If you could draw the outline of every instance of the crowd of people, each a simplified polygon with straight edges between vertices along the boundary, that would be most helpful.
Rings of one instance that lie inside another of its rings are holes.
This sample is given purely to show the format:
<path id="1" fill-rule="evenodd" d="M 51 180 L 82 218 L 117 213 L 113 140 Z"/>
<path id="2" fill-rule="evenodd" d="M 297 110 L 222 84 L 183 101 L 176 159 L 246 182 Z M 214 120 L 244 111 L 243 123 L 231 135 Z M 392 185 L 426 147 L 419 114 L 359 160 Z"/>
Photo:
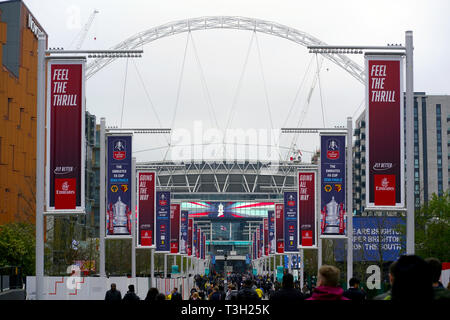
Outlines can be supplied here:
<path id="1" fill-rule="evenodd" d="M 294 281 L 293 275 L 287 272 L 283 276 L 281 284 L 272 276 L 255 276 L 251 273 L 233 273 L 224 277 L 222 274 L 198 275 L 194 277 L 195 286 L 190 291 L 189 300 L 207 300 L 216 301 L 227 300 L 239 302 L 257 302 L 262 300 L 277 301 L 324 300 L 351 300 L 361 302 L 368 299 L 368 295 L 360 285 L 360 280 L 356 278 L 350 279 L 348 289 L 344 291 L 340 284 L 340 270 L 334 266 L 322 265 L 318 272 L 316 284 L 305 284 L 301 289 L 299 281 Z M 391 264 L 389 271 L 390 290 L 373 298 L 377 300 L 414 301 L 450 300 L 450 288 L 444 288 L 440 281 L 441 273 L 441 261 L 431 258 L 425 260 L 415 255 L 404 255 Z M 112 300 L 137 301 L 141 299 L 135 293 L 133 285 L 129 285 L 127 293 L 122 297 L 115 284 L 111 284 L 111 290 L 106 292 L 105 300 Z M 182 301 L 182 296 L 175 287 L 170 294 L 166 295 L 155 288 L 150 288 L 144 301 L 156 301 L 163 300 Z"/>

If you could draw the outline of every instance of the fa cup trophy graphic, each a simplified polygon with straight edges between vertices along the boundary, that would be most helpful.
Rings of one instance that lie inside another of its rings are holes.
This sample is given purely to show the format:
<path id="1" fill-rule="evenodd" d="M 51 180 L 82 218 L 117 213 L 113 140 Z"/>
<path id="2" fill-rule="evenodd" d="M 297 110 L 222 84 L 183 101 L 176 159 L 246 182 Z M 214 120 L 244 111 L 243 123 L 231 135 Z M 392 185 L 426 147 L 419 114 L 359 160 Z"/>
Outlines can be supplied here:
<path id="1" fill-rule="evenodd" d="M 129 234 L 131 229 L 131 211 L 127 205 L 121 201 L 119 196 L 117 202 L 113 204 L 109 203 L 108 214 L 108 234 Z"/>
<path id="2" fill-rule="evenodd" d="M 220 203 L 218 207 L 218 216 L 216 217 L 223 217 L 224 215 L 224 207 L 222 203 Z"/>
<path id="3" fill-rule="evenodd" d="M 321 211 L 322 219 L 321 224 L 321 228 L 322 234 L 344 234 L 344 218 L 345 212 L 343 207 L 343 203 L 338 204 L 333 196 L 331 200 Z"/>

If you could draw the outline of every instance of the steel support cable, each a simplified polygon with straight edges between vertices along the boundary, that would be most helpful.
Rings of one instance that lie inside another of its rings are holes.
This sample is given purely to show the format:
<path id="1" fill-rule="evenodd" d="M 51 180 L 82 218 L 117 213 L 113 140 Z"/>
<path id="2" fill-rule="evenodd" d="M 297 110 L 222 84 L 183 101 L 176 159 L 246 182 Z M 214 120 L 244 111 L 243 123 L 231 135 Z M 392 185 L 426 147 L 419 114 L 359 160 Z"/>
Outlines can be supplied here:
<path id="1" fill-rule="evenodd" d="M 233 98 L 232 106 L 230 112 L 227 122 L 226 130 L 227 129 L 228 129 L 232 121 L 234 110 L 237 104 L 237 100 L 241 89 L 243 79 L 247 66 L 254 38 L 254 33 L 252 33 L 252 35 L 246 55 L 246 56 L 238 84 L 235 94 Z"/>
<path id="2" fill-rule="evenodd" d="M 153 112 L 158 123 L 160 128 L 163 128 L 162 124 L 151 98 L 144 81 L 140 72 L 136 62 L 135 59 L 132 59 L 134 67 L 138 76 L 140 82 L 143 88 L 147 99 L 151 107 L 151 109 Z M 169 146 L 170 143 L 170 140 L 168 139 L 166 135 L 164 135 L 164 138 Z M 159 135 L 157 135 L 158 139 L 159 141 Z"/>
<path id="3" fill-rule="evenodd" d="M 310 90 L 304 105 L 297 124 L 296 128 L 301 128 L 302 125 L 308 111 L 312 94 L 313 92 L 318 79 L 317 78 L 317 74 L 316 72 L 312 82 Z M 293 138 L 291 145 L 291 149 L 294 145 L 296 145 L 300 134 L 296 134 Z M 320 67 L 318 65 L 319 71 L 321 67 L 323 62 L 323 56 L 322 59 L 320 63 Z M 290 155 L 286 156 L 289 157 L 289 156 Z"/>
<path id="4" fill-rule="evenodd" d="M 324 129 L 326 127 L 325 120 L 325 112 L 323 104 L 323 100 L 321 86 L 320 76 L 320 72 L 321 66 L 319 68 L 319 61 L 318 63 L 317 53 L 314 55 L 316 55 L 317 71 L 317 75 L 318 83 L 320 98 L 322 114 L 323 125 Z"/>
<path id="5" fill-rule="evenodd" d="M 294 107 L 298 99 L 301 89 L 302 89 L 306 79 L 307 74 L 308 74 L 313 62 L 314 56 L 312 56 L 307 68 L 306 72 L 304 74 L 296 93 L 292 104 L 290 108 L 285 121 L 284 122 L 283 127 L 286 127 L 287 125 L 288 120 L 289 120 Z"/>
<path id="6" fill-rule="evenodd" d="M 208 142 L 210 143 L 187 144 L 183 145 L 177 145 L 177 147 L 202 146 L 209 145 L 221 145 L 222 143 L 213 142 L 215 143 Z M 169 146 L 159 146 L 161 147 L 156 147 L 144 149 L 136 151 L 133 151 L 133 153 L 139 153 L 158 150 L 169 148 Z M 240 143 L 224 143 L 227 145 L 232 145 L 253 146 L 261 146 L 272 147 L 275 146 L 270 144 L 264 145 L 258 144 Z M 289 146 L 277 146 L 282 149 L 290 150 L 292 148 Z M 314 154 L 315 152 L 316 151 L 302 150 L 301 149 L 302 152 Z"/>
<path id="7" fill-rule="evenodd" d="M 182 65 L 180 75 L 178 83 L 177 94 L 176 99 L 174 112 L 170 128 L 173 128 L 175 123 L 176 117 L 179 101 L 181 91 L 181 87 L 184 74 L 185 65 L 188 48 L 190 36 L 189 35 L 190 31 L 187 36 Z M 166 152 L 164 156 L 163 160 L 166 160 L 166 158 L 170 149 L 171 145 L 169 142 L 169 147 Z"/>
<path id="8" fill-rule="evenodd" d="M 121 129 L 122 127 L 123 119 L 123 115 L 125 103 L 126 89 L 127 80 L 128 68 L 128 64 L 129 60 L 127 57 L 126 64 L 125 73 L 124 86 L 123 90 L 122 105 L 121 117 L 120 124 Z"/>
<path id="9" fill-rule="evenodd" d="M 206 79 L 204 73 L 199 57 L 195 42 L 191 32 L 190 31 L 190 35 L 195 57 L 197 62 L 197 66 L 199 70 L 202 85 L 203 93 L 205 96 L 205 100 L 206 100 L 210 110 L 210 115 L 212 115 L 212 118 L 215 123 L 217 128 L 219 128 L 219 125 L 217 119 L 214 105 L 212 101 L 209 89 L 207 85 Z"/>
<path id="10" fill-rule="evenodd" d="M 269 116 L 270 123 L 271 127 L 271 129 L 274 129 L 273 120 L 270 105 L 268 94 L 267 86 L 265 78 L 264 71 L 260 49 L 258 38 L 256 31 L 254 31 L 258 56 L 259 65 L 262 78 L 265 96 L 266 104 Z"/>
<path id="11" fill-rule="evenodd" d="M 274 128 L 273 119 L 271 109 L 270 102 L 268 94 L 267 85 L 265 77 L 264 70 L 262 62 L 262 57 L 260 48 L 258 38 L 256 31 L 254 31 L 255 35 L 256 44 L 258 55 L 259 64 L 262 78 L 267 108 L 268 110 L 269 118 L 272 131 L 273 133 Z M 282 160 L 282 156 L 279 149 L 278 148 L 278 152 L 279 160 Z"/>
<path id="12" fill-rule="evenodd" d="M 352 116 L 353 119 L 355 119 L 355 115 L 356 117 L 358 111 L 359 111 L 365 100 L 365 98 L 363 98 L 355 111 Z"/>
<path id="13" fill-rule="evenodd" d="M 231 124 L 233 116 L 234 110 L 236 107 L 238 98 L 242 84 L 243 79 L 248 62 L 254 38 L 254 33 L 252 33 L 252 36 L 247 50 L 246 57 L 244 61 L 244 63 L 240 76 L 237 88 L 236 89 L 235 95 L 234 95 L 231 108 L 230 113 L 228 117 L 227 124 L 225 128 L 225 134 L 228 129 Z M 223 144 L 224 148 L 224 157 L 226 153 L 225 142 L 225 135 L 224 136 Z"/>

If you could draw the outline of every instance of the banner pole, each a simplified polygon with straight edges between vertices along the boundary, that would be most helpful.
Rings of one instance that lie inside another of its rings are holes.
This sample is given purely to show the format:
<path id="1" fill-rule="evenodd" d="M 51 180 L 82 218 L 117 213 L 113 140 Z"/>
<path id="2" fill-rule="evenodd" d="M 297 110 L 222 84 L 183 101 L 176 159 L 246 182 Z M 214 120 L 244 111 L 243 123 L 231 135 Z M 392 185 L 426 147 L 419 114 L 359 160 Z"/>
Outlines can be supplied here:
<path id="1" fill-rule="evenodd" d="M 276 256 L 274 253 L 273 258 L 273 267 L 274 281 L 276 280 L 276 273 L 277 269 L 276 264 Z"/>
<path id="2" fill-rule="evenodd" d="M 104 278 L 106 277 L 105 264 L 106 264 L 105 257 L 105 235 L 106 223 L 105 219 L 106 197 L 106 193 L 105 160 L 105 122 L 105 118 L 101 118 L 100 121 L 100 162 L 100 177 L 99 206 L 99 225 L 99 235 L 100 241 L 99 245 L 100 261 L 100 277 Z"/>
<path id="3" fill-rule="evenodd" d="M 150 273 L 151 281 L 151 286 L 149 287 L 153 287 L 154 283 L 154 262 L 155 254 L 154 256 L 155 250 L 154 248 L 149 249 L 151 250 L 151 275 Z"/>
<path id="4" fill-rule="evenodd" d="M 302 290 L 304 285 L 304 249 L 300 249 L 300 282 L 300 290 Z"/>
<path id="5" fill-rule="evenodd" d="M 318 242 L 318 271 L 322 265 L 322 239 L 323 238 L 319 237 Z"/>
<path id="6" fill-rule="evenodd" d="M 132 244 L 131 248 L 132 252 L 131 251 L 132 257 L 131 266 L 132 270 L 131 274 L 132 278 L 136 278 L 136 159 L 134 156 L 132 159 L 131 187 L 130 185 L 131 193 L 131 204 L 132 208 L 131 213 L 132 211 L 131 224 Z"/>
<path id="7" fill-rule="evenodd" d="M 164 277 L 166 280 L 167 276 L 167 254 L 164 253 Z"/>
<path id="8" fill-rule="evenodd" d="M 353 161 L 352 138 L 352 118 L 348 116 L 347 121 L 347 227 L 346 225 L 347 231 L 347 286 L 353 275 L 353 211 Z"/>
<path id="9" fill-rule="evenodd" d="M 405 35 L 406 57 L 406 90 L 405 95 L 406 99 L 406 153 L 406 195 L 407 209 L 406 236 L 407 240 L 406 251 L 407 254 L 415 254 L 415 249 L 414 240 L 415 242 L 414 217 L 415 206 L 414 197 L 414 139 L 413 102 L 414 98 L 413 87 L 413 31 L 406 31 Z"/>
<path id="10" fill-rule="evenodd" d="M 319 188 L 320 192 L 317 192 L 318 197 L 317 195 L 316 215 L 317 219 L 316 223 L 317 237 L 318 244 L 317 245 L 318 249 L 317 258 L 317 265 L 318 269 L 316 270 L 319 270 L 322 264 L 322 253 L 321 222 L 321 211 L 322 183 L 321 185 L 322 177 L 322 171 L 321 156 L 319 156 L 318 159 L 318 177 L 317 181 L 316 188 Z"/>
<path id="11" fill-rule="evenodd" d="M 44 278 L 44 218 L 43 214 L 44 210 L 44 193 L 45 151 L 45 115 L 46 77 L 45 62 L 46 38 L 45 34 L 40 33 L 38 37 L 38 49 L 37 100 L 37 112 L 36 153 L 36 245 L 35 249 L 36 287 L 36 299 L 41 301 L 44 297 Z"/>

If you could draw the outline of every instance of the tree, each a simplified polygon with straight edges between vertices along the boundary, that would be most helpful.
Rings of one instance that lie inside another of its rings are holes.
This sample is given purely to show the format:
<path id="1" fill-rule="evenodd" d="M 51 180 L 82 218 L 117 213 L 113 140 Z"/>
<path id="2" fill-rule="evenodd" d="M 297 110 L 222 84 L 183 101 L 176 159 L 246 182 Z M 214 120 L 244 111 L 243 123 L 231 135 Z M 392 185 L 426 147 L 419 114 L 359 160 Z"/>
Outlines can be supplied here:
<path id="1" fill-rule="evenodd" d="M 443 262 L 447 262 L 450 261 L 450 190 L 448 190 L 441 196 L 433 194 L 431 199 L 420 208 L 415 214 L 415 244 L 416 254 L 424 258 L 433 257 L 438 259 Z"/>
<path id="2" fill-rule="evenodd" d="M 35 270 L 35 226 L 29 223 L 11 223 L 0 226 L 0 266 L 17 266 L 22 267 L 23 273 L 25 275 L 33 275 Z"/>

